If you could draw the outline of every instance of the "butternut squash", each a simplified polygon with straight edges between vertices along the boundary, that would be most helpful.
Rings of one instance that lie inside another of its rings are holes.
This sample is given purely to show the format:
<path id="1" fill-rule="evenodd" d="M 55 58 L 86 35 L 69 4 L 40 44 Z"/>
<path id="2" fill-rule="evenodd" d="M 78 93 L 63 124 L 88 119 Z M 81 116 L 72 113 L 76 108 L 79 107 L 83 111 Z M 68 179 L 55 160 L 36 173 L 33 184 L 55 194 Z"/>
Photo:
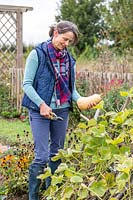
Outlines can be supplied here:
<path id="1" fill-rule="evenodd" d="M 92 105 L 93 103 L 97 104 L 102 100 L 100 95 L 98 94 L 93 94 L 93 95 L 86 97 L 80 97 L 77 101 L 78 108 L 81 110 L 87 110 L 88 109 L 88 105 L 91 103 Z"/>

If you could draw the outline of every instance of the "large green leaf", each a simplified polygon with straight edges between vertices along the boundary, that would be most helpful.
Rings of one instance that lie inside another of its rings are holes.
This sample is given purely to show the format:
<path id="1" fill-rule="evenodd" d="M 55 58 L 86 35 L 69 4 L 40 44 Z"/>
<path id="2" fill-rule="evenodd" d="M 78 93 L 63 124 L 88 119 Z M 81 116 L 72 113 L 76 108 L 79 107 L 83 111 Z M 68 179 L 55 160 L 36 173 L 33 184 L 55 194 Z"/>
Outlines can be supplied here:
<path id="1" fill-rule="evenodd" d="M 121 154 L 124 154 L 125 156 L 125 153 L 128 154 L 130 153 L 130 147 L 128 146 L 121 146 L 119 149 Z"/>
<path id="2" fill-rule="evenodd" d="M 115 184 L 115 177 L 113 173 L 107 173 L 106 175 L 105 173 L 105 178 L 107 185 L 109 188 L 114 186 Z"/>
<path id="3" fill-rule="evenodd" d="M 78 190 L 78 199 L 77 200 L 85 199 L 86 198 L 87 200 L 88 194 L 88 189 L 86 188 L 80 188 L 82 189 Z"/>
<path id="4" fill-rule="evenodd" d="M 125 156 L 125 160 L 121 163 L 117 164 L 117 170 L 123 172 L 127 174 L 129 174 L 131 169 L 133 168 L 133 158 L 131 157 L 126 158 Z"/>
<path id="5" fill-rule="evenodd" d="M 110 144 L 116 145 L 124 141 L 124 138 L 122 137 L 118 137 L 113 140 L 111 139 L 106 139 L 106 141 L 109 145 Z"/>
<path id="6" fill-rule="evenodd" d="M 92 138 L 89 133 L 87 133 L 81 136 L 83 137 L 80 139 L 82 139 L 82 143 L 85 144 L 89 143 Z"/>
<path id="7" fill-rule="evenodd" d="M 93 194 L 94 195 L 98 195 L 96 196 L 102 197 L 104 195 L 108 188 L 105 182 L 105 181 L 102 180 L 97 182 L 92 183 L 92 186 L 91 184 L 90 189 Z"/>
<path id="8" fill-rule="evenodd" d="M 51 176 L 51 169 L 48 167 L 47 167 L 44 172 L 44 174 L 40 174 L 37 178 L 39 179 L 43 179 L 43 180 L 50 176 Z"/>
<path id="9" fill-rule="evenodd" d="M 100 123 L 98 127 L 93 127 L 91 128 L 91 132 L 94 136 L 95 137 L 104 137 L 106 133 L 105 128 L 105 126 L 101 124 Z"/>
<path id="10" fill-rule="evenodd" d="M 120 150 L 118 146 L 116 145 L 109 144 L 111 145 L 108 144 L 110 148 L 110 151 L 113 156 L 120 153 Z"/>
<path id="11" fill-rule="evenodd" d="M 64 171 L 67 169 L 68 169 L 68 165 L 65 163 L 61 163 L 58 167 L 56 171 L 56 173 Z"/>
<path id="12" fill-rule="evenodd" d="M 78 124 L 78 127 L 82 129 L 86 129 L 87 127 L 87 125 L 86 124 L 81 122 L 81 123 Z"/>
<path id="13" fill-rule="evenodd" d="M 70 182 L 75 183 L 79 183 L 83 182 L 83 178 L 79 176 L 73 176 L 70 178 Z"/>
<path id="14" fill-rule="evenodd" d="M 65 176 L 69 178 L 73 176 L 74 174 L 74 172 L 68 168 L 69 169 L 65 170 L 64 175 L 65 173 Z"/>
<path id="15" fill-rule="evenodd" d="M 110 147 L 108 146 L 103 146 L 99 148 L 99 152 L 102 160 L 110 160 L 112 156 L 111 154 Z"/>
<path id="16" fill-rule="evenodd" d="M 130 110 L 126 110 L 122 111 L 118 113 L 117 114 L 115 117 L 113 117 L 111 122 L 115 124 L 123 124 L 126 120 L 128 116 L 130 116 L 131 113 Z"/>
<path id="17" fill-rule="evenodd" d="M 63 179 L 63 175 L 58 176 L 54 176 L 53 174 L 52 179 L 52 183 L 51 183 L 53 186 L 57 184 L 62 183 Z"/>
<path id="18" fill-rule="evenodd" d="M 74 192 L 73 188 L 69 186 L 67 188 L 66 186 L 62 194 L 64 199 L 66 199 L 64 198 L 70 199 L 72 195 Z"/>
<path id="19" fill-rule="evenodd" d="M 127 174 L 122 172 L 123 173 L 119 173 L 116 178 L 116 182 L 118 189 L 117 193 L 118 192 L 119 192 L 124 188 L 125 188 L 127 181 L 128 183 L 129 178 Z"/>
<path id="20" fill-rule="evenodd" d="M 94 118 L 92 119 L 91 119 L 88 121 L 87 128 L 91 127 L 96 126 L 97 122 Z"/>

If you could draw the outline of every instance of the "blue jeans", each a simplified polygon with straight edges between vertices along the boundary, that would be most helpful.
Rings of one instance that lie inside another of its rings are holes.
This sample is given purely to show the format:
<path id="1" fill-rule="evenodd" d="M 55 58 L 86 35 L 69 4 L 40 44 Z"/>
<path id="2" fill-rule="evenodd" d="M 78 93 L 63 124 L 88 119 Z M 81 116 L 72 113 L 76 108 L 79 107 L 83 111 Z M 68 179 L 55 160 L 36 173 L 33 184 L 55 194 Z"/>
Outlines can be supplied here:
<path id="1" fill-rule="evenodd" d="M 29 114 L 30 124 L 33 136 L 34 142 L 34 148 L 35 158 L 33 162 L 41 165 L 46 165 L 44 164 L 48 163 L 50 157 L 52 157 L 57 154 L 59 149 L 63 149 L 64 147 L 64 143 L 66 135 L 67 125 L 68 127 L 68 122 L 69 108 L 63 108 L 61 109 L 53 110 L 53 112 L 64 119 L 63 121 L 57 120 L 51 120 L 47 119 L 40 115 L 41 114 L 35 111 L 31 110 L 30 109 Z"/>
<path id="2" fill-rule="evenodd" d="M 53 162 L 50 158 L 57 154 L 59 149 L 63 149 L 66 135 L 66 132 L 68 124 L 69 112 L 69 108 L 62 108 L 64 109 L 53 110 L 57 115 L 63 118 L 63 121 L 57 120 L 51 120 L 47 119 L 42 116 L 37 112 L 30 110 L 29 113 L 30 124 L 33 136 L 34 142 L 34 149 L 35 157 L 32 163 L 29 168 L 29 200 L 39 200 L 39 189 L 41 182 L 41 180 L 37 178 L 38 175 L 42 173 L 47 163 L 51 169 L 52 174 L 54 173 L 61 161 L 62 160 L 59 160 L 55 162 Z M 48 177 L 45 182 L 45 186 L 46 190 L 50 185 L 51 183 L 51 179 L 52 178 Z"/>

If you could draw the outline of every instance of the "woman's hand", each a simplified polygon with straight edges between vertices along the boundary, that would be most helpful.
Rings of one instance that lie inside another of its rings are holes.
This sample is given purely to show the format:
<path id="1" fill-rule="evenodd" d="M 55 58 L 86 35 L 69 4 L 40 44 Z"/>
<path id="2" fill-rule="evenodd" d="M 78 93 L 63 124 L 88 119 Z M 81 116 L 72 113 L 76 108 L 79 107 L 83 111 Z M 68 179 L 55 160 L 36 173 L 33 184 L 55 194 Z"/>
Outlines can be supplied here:
<path id="1" fill-rule="evenodd" d="M 92 108 L 94 106 L 95 106 L 102 100 L 101 95 L 97 94 L 93 94 L 93 95 L 86 97 L 80 97 L 77 101 L 78 108 L 81 110 L 86 110 Z"/>
<path id="2" fill-rule="evenodd" d="M 88 109 L 89 109 L 97 105 L 97 103 L 92 101 L 93 102 L 89 102 L 87 108 Z"/>
<path id="3" fill-rule="evenodd" d="M 50 118 L 50 114 L 52 111 L 52 109 L 44 102 L 40 104 L 40 115 L 45 117 L 49 119 Z"/>

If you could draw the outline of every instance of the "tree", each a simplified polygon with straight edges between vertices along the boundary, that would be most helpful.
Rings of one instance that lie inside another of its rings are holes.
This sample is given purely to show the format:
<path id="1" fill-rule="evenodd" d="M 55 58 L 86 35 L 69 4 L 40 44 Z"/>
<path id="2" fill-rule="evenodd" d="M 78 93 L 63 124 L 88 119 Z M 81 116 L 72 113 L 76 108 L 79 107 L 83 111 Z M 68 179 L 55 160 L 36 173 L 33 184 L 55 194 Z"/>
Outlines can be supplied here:
<path id="1" fill-rule="evenodd" d="M 133 1 L 131 0 L 112 0 L 109 4 L 109 9 L 108 7 L 107 12 L 103 13 L 106 15 L 104 15 L 107 26 L 108 24 L 108 29 L 112 38 L 112 40 L 114 40 L 115 47 L 119 48 L 121 50 L 125 49 L 129 49 L 133 47 Z"/>
<path id="2" fill-rule="evenodd" d="M 58 10 L 58 14 L 56 17 L 56 21 L 63 20 L 69 20 L 77 24 L 78 27 L 80 32 L 81 32 L 81 36 L 80 41 L 77 47 L 80 53 L 84 51 L 86 46 L 88 46 L 93 47 L 95 42 L 95 38 L 97 34 L 100 30 L 103 25 L 103 22 L 101 14 L 99 8 L 99 4 L 104 1 L 102 0 L 62 0 L 60 1 L 60 5 L 58 4 L 59 9 Z"/>

